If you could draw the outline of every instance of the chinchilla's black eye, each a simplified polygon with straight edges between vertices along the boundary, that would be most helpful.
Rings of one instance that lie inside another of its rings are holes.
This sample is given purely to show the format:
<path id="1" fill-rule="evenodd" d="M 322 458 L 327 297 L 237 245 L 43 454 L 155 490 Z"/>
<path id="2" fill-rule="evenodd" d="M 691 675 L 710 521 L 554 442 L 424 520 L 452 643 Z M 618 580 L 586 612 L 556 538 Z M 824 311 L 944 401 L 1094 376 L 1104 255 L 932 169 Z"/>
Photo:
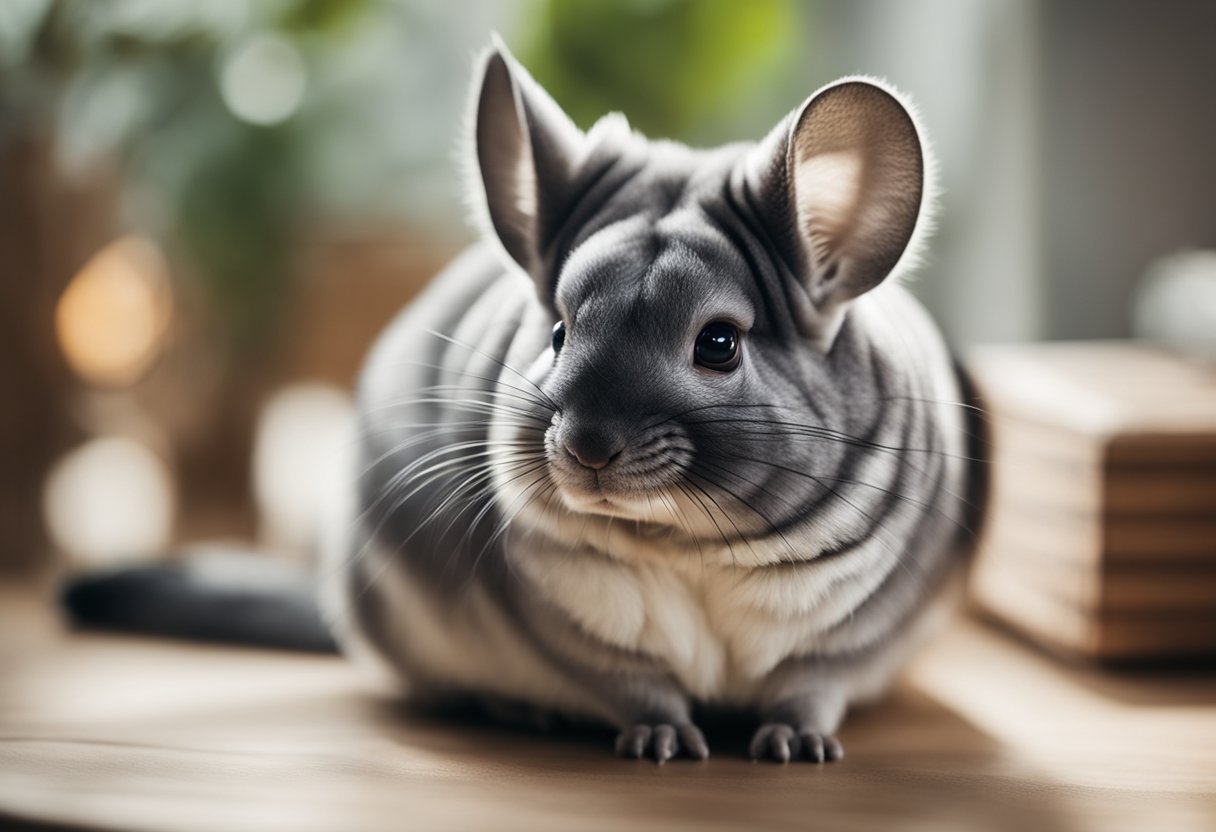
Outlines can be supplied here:
<path id="1" fill-rule="evenodd" d="M 734 325 L 723 321 L 714 321 L 705 326 L 696 339 L 694 352 L 696 363 L 709 369 L 725 372 L 735 369 L 739 362 L 739 331 Z"/>
<path id="2" fill-rule="evenodd" d="M 566 330 L 564 322 L 560 321 L 554 325 L 552 332 L 552 347 L 555 355 L 561 352 L 565 340 Z"/>

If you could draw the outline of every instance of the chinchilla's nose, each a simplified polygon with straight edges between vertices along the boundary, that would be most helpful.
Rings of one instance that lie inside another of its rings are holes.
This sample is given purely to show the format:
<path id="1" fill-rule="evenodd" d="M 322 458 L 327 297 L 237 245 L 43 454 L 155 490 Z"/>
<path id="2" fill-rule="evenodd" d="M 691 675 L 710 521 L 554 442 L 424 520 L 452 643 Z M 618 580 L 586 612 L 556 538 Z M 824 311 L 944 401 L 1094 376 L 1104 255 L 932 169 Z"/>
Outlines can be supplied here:
<path id="1" fill-rule="evenodd" d="M 619 455 L 622 449 L 622 444 L 612 437 L 604 433 L 591 431 L 575 431 L 563 438 L 563 444 L 568 454 L 584 467 L 595 470 L 603 469 Z"/>

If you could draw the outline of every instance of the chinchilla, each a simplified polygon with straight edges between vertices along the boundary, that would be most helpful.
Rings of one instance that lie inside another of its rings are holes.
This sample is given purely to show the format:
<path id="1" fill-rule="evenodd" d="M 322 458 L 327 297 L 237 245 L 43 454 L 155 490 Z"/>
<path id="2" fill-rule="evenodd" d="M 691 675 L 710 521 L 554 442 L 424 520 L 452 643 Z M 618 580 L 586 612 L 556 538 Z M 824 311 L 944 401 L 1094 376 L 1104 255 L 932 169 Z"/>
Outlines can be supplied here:
<path id="1" fill-rule="evenodd" d="M 477 700 L 495 713 L 566 716 L 609 723 L 620 731 L 615 750 L 626 757 L 707 757 L 710 748 L 695 719 L 707 709 L 726 708 L 757 716 L 751 756 L 831 762 L 843 756 L 835 734 L 851 704 L 877 697 L 956 594 L 984 481 L 972 394 L 935 325 L 897 279 L 914 261 L 931 219 L 932 165 L 913 113 L 897 92 L 873 78 L 845 78 L 816 91 L 760 141 L 706 150 L 646 139 L 616 113 L 581 131 L 496 39 L 478 61 L 467 148 L 470 194 L 483 239 L 456 259 L 382 334 L 357 387 L 356 466 L 335 497 L 321 570 L 323 607 L 338 643 L 352 655 L 378 663 L 415 700 Z"/>

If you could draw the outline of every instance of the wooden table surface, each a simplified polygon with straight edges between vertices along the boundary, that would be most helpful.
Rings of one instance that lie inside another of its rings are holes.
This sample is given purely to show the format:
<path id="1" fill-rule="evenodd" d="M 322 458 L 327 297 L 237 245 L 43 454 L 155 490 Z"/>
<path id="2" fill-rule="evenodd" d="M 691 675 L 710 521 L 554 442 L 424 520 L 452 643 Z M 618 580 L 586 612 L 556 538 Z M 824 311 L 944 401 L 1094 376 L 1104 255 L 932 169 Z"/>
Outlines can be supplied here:
<path id="1" fill-rule="evenodd" d="M 616 829 L 708 830 L 741 828 L 1081 830 L 1216 830 L 1216 672 L 1118 674 L 1065 667 L 975 621 L 962 620 L 919 657 L 888 702 L 853 716 L 840 734 L 848 757 L 834 766 L 755 764 L 743 759 L 747 733 L 727 726 L 707 731 L 714 754 L 707 762 L 629 763 L 610 756 L 608 737 L 592 733 L 548 736 L 407 713 L 382 696 L 340 659 L 63 632 L 44 603 L 11 589 L 0 594 L 0 828 L 185 830 Z"/>

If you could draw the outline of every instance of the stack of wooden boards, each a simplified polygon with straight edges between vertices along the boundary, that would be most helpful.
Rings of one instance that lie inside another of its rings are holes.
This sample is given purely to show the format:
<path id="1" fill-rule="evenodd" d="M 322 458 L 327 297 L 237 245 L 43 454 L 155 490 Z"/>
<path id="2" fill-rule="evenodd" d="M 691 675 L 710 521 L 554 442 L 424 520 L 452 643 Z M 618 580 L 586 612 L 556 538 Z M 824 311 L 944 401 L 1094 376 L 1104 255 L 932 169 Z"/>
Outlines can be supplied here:
<path id="1" fill-rule="evenodd" d="M 969 363 L 989 415 L 993 458 L 991 502 L 973 577 L 973 595 L 984 609 L 1048 646 L 1096 658 L 1117 660 L 1216 655 L 1216 372 L 1147 346 L 1126 342 L 1092 342 L 986 347 L 974 350 Z"/>

